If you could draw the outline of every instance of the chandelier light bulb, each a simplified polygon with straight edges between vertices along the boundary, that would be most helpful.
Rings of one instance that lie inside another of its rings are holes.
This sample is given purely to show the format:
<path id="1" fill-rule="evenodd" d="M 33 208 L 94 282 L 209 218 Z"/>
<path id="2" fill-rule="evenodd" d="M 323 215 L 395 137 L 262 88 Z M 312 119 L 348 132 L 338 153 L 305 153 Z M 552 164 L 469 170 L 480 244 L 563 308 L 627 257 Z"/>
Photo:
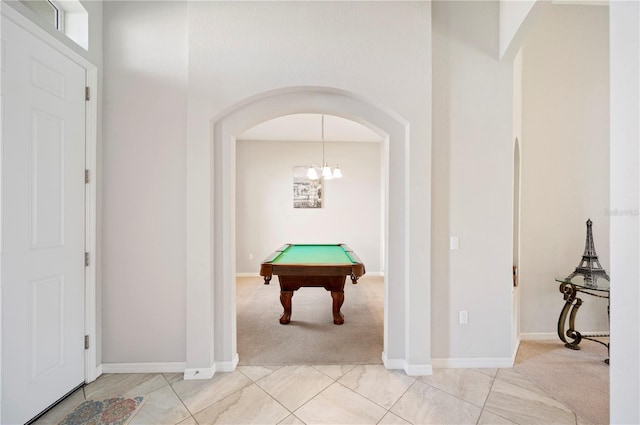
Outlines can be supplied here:
<path id="1" fill-rule="evenodd" d="M 325 163 L 322 172 L 322 177 L 326 179 L 332 179 L 333 177 L 333 175 L 330 167 Z"/>
<path id="2" fill-rule="evenodd" d="M 310 166 L 307 172 L 307 178 L 309 178 L 311 180 L 315 180 L 319 179 L 318 174 L 314 166 Z"/>

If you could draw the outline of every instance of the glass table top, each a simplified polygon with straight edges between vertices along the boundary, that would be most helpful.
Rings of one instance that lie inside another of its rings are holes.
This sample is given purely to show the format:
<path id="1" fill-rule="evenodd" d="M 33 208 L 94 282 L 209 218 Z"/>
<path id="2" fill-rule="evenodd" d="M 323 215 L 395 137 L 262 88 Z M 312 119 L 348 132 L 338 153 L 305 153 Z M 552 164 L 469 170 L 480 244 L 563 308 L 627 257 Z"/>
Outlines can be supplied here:
<path id="1" fill-rule="evenodd" d="M 581 282 L 576 282 L 569 280 L 556 278 L 555 281 L 559 283 L 565 283 L 570 284 L 574 286 L 580 290 L 584 290 L 604 292 L 609 292 L 610 288 L 610 283 L 604 279 L 600 279 L 597 286 L 588 286 Z"/>

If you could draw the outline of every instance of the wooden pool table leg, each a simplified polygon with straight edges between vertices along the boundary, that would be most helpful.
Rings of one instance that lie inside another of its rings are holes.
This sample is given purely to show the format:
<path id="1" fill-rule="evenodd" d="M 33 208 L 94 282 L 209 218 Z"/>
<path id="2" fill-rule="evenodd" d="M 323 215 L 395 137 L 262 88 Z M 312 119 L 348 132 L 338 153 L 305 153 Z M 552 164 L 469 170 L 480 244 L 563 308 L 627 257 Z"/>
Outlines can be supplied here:
<path id="1" fill-rule="evenodd" d="M 292 310 L 292 301 L 293 291 L 280 291 L 280 300 L 283 307 L 284 311 L 279 320 L 281 324 L 289 324 Z"/>
<path id="2" fill-rule="evenodd" d="M 342 325 L 344 322 L 344 317 L 340 311 L 342 305 L 344 301 L 344 292 L 331 291 L 331 295 L 333 300 L 333 305 L 332 309 L 333 317 L 333 323 L 337 325 Z"/>

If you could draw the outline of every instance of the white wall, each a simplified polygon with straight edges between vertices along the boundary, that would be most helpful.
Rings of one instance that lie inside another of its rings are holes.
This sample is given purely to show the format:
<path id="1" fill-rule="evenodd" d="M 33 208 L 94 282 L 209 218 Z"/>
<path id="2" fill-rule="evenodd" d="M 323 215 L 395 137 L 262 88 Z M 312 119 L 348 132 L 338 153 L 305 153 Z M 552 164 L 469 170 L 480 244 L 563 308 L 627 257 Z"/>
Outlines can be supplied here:
<path id="1" fill-rule="evenodd" d="M 219 123 L 215 137 L 224 134 L 225 125 L 237 133 L 246 130 L 222 121 L 230 110 L 235 111 L 270 93 L 309 87 L 327 87 L 326 93 L 350 93 L 335 109 L 342 107 L 341 116 L 351 119 L 359 118 L 356 113 L 343 110 L 349 97 L 384 111 L 406 130 L 406 135 L 389 143 L 391 179 L 390 193 L 402 201 L 389 201 L 396 219 L 388 218 L 392 226 L 404 226 L 405 231 L 390 231 L 390 238 L 396 240 L 387 271 L 402 270 L 392 281 L 404 289 L 392 292 L 393 305 L 401 303 L 405 314 L 393 319 L 411 323 L 410 329 L 390 332 L 399 339 L 390 343 L 393 358 L 407 365 L 429 366 L 430 346 L 429 330 L 430 280 L 430 105 L 430 4 L 425 2 L 195 2 L 190 5 L 190 47 L 187 203 L 188 242 L 187 273 L 188 301 L 195 304 L 187 310 L 188 340 L 199 348 L 187 351 L 187 365 L 206 365 L 212 356 L 191 354 L 208 352 L 210 345 L 198 338 L 200 334 L 221 335 L 228 344 L 214 355 L 228 364 L 233 361 L 232 317 L 214 319 L 216 330 L 203 328 L 209 317 L 208 301 L 228 297 L 223 305 L 230 305 L 234 295 L 227 289 L 218 287 L 211 294 L 209 284 L 228 278 L 236 261 L 219 258 L 212 267 L 208 224 L 213 212 L 217 218 L 228 213 L 224 206 L 234 188 L 218 165 L 212 169 L 207 160 L 213 152 L 217 159 L 232 147 L 224 141 L 211 143 L 211 123 Z M 213 229 L 213 253 L 226 251 L 220 241 L 226 238 L 230 246 L 236 240 L 226 227 L 218 222 Z M 327 110 L 296 110 L 295 106 L 281 107 L 281 114 L 308 112 L 323 113 Z M 278 111 L 264 112 L 264 119 L 276 118 Z M 245 123 L 249 127 L 259 123 L 259 116 Z M 407 187 L 405 181 L 416 182 Z M 209 181 L 212 171 L 215 181 Z"/>
<path id="2" fill-rule="evenodd" d="M 547 7 L 551 5 L 551 0 L 500 0 L 499 47 L 499 57 L 505 61 L 509 61 L 513 60 L 518 52 L 527 33 L 532 28 L 539 17 L 543 16 Z"/>
<path id="3" fill-rule="evenodd" d="M 640 138 L 640 29 L 640 5 L 636 2 L 610 1 L 611 107 L 611 178 L 610 183 L 611 197 L 610 201 L 611 225 L 611 264 L 610 275 L 612 279 L 611 310 L 611 360 L 610 423 L 615 424 L 640 424 L 640 363 L 640 319 L 638 307 L 640 303 L 640 228 L 639 224 L 640 194 L 640 179 L 638 167 L 640 160 L 639 142 Z"/>
<path id="4" fill-rule="evenodd" d="M 442 359 L 445 366 L 449 364 L 446 359 L 477 358 L 507 364 L 512 355 L 511 340 L 512 194 L 513 154 L 512 125 L 512 64 L 498 61 L 499 10 L 497 2 L 433 2 L 433 180 L 433 279 L 432 283 L 433 357 Z M 460 250 L 449 251 L 449 236 L 459 236 Z M 459 310 L 469 311 L 469 325 L 460 325 L 458 319 Z"/>
<path id="5" fill-rule="evenodd" d="M 325 144 L 325 155 L 330 164 L 339 164 L 344 175 L 342 179 L 324 180 L 324 206 L 319 209 L 293 209 L 292 170 L 294 166 L 320 164 L 322 157 L 321 142 L 263 141 L 242 140 L 236 143 L 236 272 L 258 274 L 262 260 L 285 243 L 346 243 L 355 251 L 364 263 L 367 273 L 382 273 L 381 265 L 383 226 L 381 216 L 383 204 L 381 179 L 382 173 L 380 159 L 381 143 L 353 142 L 330 142 Z"/>
<path id="6" fill-rule="evenodd" d="M 397 236 L 408 239 L 400 263 L 411 265 L 410 294 L 393 294 L 408 299 L 407 313 L 415 324 L 406 343 L 394 344 L 393 349 L 410 355 L 411 361 L 426 363 L 429 355 L 430 260 L 430 98 L 430 3 L 420 2 L 126 2 L 105 2 L 105 98 L 104 187 L 104 362 L 181 362 L 198 367 L 211 365 L 210 340 L 213 319 L 206 307 L 186 313 L 185 298 L 208 306 L 213 301 L 211 256 L 212 178 L 210 170 L 212 123 L 239 102 L 269 91 L 287 87 L 322 86 L 347 91 L 376 106 L 406 125 L 409 136 L 395 149 L 408 150 L 407 175 L 415 184 L 410 186 L 402 219 L 410 222 L 411 234 Z M 389 159 L 394 165 L 405 160 L 403 155 Z M 224 322 L 219 333 L 234 332 Z M 405 187 L 391 187 L 392 193 L 404 193 Z M 199 345 L 185 350 L 185 339 Z M 185 240 L 191 254 L 185 256 Z"/>
<path id="7" fill-rule="evenodd" d="M 103 172 L 102 285 L 103 327 L 103 363 L 152 362 L 184 362 L 185 350 L 185 161 L 187 48 L 187 2 L 104 2 L 104 137 L 102 156 Z"/>
<path id="8" fill-rule="evenodd" d="M 523 93 L 522 156 L 521 253 L 520 279 L 521 287 L 521 332 L 526 333 L 555 333 L 560 310 L 564 303 L 554 278 L 564 278 L 572 272 L 581 260 L 584 249 L 587 219 L 591 217 L 596 250 L 603 268 L 609 270 L 609 131 L 608 8 L 599 6 L 552 5 L 529 33 L 523 48 Z M 606 301 L 591 297 L 585 297 L 577 319 L 579 331 L 606 331 L 608 327 Z"/>

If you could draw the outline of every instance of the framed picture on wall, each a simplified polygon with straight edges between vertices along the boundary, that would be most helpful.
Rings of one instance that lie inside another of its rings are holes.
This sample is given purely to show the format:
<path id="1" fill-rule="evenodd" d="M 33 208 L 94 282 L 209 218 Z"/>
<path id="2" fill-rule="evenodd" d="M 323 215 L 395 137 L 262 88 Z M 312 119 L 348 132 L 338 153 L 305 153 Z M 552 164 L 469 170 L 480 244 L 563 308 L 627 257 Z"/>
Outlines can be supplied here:
<path id="1" fill-rule="evenodd" d="M 293 208 L 322 208 L 323 199 L 322 182 L 321 178 L 313 180 L 307 177 L 308 166 L 297 166 L 293 168 Z"/>

